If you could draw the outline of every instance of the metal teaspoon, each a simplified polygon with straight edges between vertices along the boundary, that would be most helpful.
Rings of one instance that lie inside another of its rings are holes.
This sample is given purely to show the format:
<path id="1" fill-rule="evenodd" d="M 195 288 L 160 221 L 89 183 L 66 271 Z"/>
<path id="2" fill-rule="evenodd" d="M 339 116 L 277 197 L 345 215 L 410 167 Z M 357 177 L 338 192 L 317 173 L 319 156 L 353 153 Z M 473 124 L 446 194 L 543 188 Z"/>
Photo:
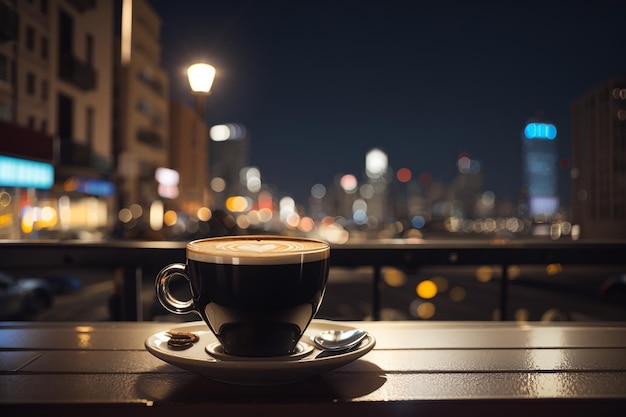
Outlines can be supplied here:
<path id="1" fill-rule="evenodd" d="M 313 337 L 313 341 L 317 347 L 325 351 L 339 352 L 349 350 L 355 347 L 367 336 L 367 331 L 360 329 L 354 329 L 352 330 L 326 330 L 321 332 Z"/>

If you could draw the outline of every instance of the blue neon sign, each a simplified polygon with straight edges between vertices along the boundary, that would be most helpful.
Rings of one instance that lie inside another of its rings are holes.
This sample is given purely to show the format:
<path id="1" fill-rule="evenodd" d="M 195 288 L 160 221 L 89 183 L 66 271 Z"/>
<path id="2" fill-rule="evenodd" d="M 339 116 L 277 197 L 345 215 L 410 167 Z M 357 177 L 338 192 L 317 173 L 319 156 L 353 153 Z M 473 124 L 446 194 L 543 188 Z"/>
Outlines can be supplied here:
<path id="1" fill-rule="evenodd" d="M 115 194 L 116 190 L 115 185 L 109 182 L 103 180 L 91 179 L 84 179 L 86 180 L 81 180 L 77 188 L 77 191 L 98 196 L 110 196 Z"/>
<path id="2" fill-rule="evenodd" d="M 545 123 L 528 123 L 524 129 L 524 134 L 526 138 L 531 139 L 547 139 L 552 140 L 556 138 L 557 134 L 557 130 L 555 126 L 551 124 Z"/>
<path id="3" fill-rule="evenodd" d="M 54 169 L 51 164 L 16 158 L 0 155 L 0 186 L 30 188 L 45 189 L 49 189 L 53 186 L 54 180 Z"/>

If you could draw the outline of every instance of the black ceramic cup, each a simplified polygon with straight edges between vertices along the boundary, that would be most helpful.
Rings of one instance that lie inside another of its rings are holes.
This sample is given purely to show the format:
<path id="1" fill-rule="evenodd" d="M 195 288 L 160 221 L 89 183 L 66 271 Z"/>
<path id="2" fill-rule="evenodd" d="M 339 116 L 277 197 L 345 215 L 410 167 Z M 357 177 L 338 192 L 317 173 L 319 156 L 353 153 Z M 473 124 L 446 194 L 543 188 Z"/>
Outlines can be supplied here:
<path id="1" fill-rule="evenodd" d="M 214 333 L 221 345 L 224 353 L 232 355 L 262 357 L 288 355 L 294 352 L 298 342 L 318 310 L 323 298 L 328 278 L 330 247 L 328 243 L 308 238 L 262 235 L 209 238 L 189 242 L 186 247 L 186 264 L 177 263 L 166 266 L 157 276 L 155 283 L 158 301 L 169 311 L 176 314 L 197 313 Z M 170 290 L 169 285 L 174 277 L 183 277 L 189 282 L 192 298 L 188 300 L 180 300 Z"/>

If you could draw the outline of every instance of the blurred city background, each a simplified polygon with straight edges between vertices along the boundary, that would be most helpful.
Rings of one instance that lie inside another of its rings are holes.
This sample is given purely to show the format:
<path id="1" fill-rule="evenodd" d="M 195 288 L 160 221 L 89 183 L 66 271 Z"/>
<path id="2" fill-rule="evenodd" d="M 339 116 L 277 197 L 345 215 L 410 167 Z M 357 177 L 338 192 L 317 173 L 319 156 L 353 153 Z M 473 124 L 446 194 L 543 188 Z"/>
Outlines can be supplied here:
<path id="1" fill-rule="evenodd" d="M 601 1 L 589 11 L 585 2 L 573 2 L 568 9 L 522 4 L 518 23 L 496 3 L 465 15 L 462 5 L 449 16 L 442 9 L 420 5 L 413 10 L 399 1 L 382 6 L 371 2 L 315 2 L 307 13 L 286 2 L 233 1 L 228 7 L 211 2 L 140 0 L 0 0 L 0 240 L 185 240 L 230 234 L 273 233 L 313 236 L 337 245 L 372 240 L 417 242 L 430 239 L 544 239 L 549 241 L 626 238 L 626 40 L 617 30 L 623 6 Z M 498 311 L 484 302 L 498 273 L 469 267 L 464 271 L 385 271 L 388 299 L 403 306 L 388 311 L 386 318 L 497 319 Z M 519 319 L 623 319 L 623 299 L 608 305 L 600 289 L 607 280 L 620 281 L 621 271 L 564 271 L 557 266 L 511 273 L 525 284 L 516 314 Z M 84 295 L 85 286 L 101 295 L 115 290 L 110 276 L 67 272 L 62 281 Z M 363 60 L 350 70 L 341 63 L 352 59 L 356 50 L 376 69 L 409 67 L 415 85 L 392 84 L 396 69 L 372 78 Z M 366 319 L 368 308 L 333 300 L 338 292 L 329 292 L 325 306 L 328 317 Z M 333 282 L 357 299 L 360 271 L 333 271 Z M 432 31 L 439 19 L 462 19 L 464 25 L 446 39 Z M 482 22 L 472 20 L 481 14 L 492 30 L 473 41 L 464 41 Z M 445 60 L 448 70 L 435 82 L 427 64 Z M 394 55 L 397 46 L 383 42 L 394 37 L 402 38 L 414 49 Z M 198 90 L 187 67 L 205 63 Z M 285 82 L 281 89 L 262 84 L 273 70 Z M 549 295 L 558 283 L 565 304 L 555 307 Z M 518 55 L 515 73 L 507 73 L 498 65 Z M 529 45 L 502 29 L 510 26 L 510 32 L 530 31 Z M 457 43 L 464 51 L 460 56 L 438 44 Z M 392 34 L 381 24 L 401 16 Z M 539 29 L 521 17 L 533 16 L 546 27 Z M 359 113 L 359 101 L 376 108 L 374 112 Z M 423 302 L 440 294 L 437 310 Z M 433 37 L 414 39 L 416 26 Z M 474 61 L 485 61 L 493 73 L 475 67 Z M 308 108 L 285 94 L 287 90 L 309 104 Z M 605 51 L 607 55 L 585 56 L 579 51 Z M 300 32 L 314 32 L 313 40 L 295 37 Z M 440 89 L 440 96 L 431 97 L 430 84 Z M 316 90 L 299 90 L 296 79 Z M 582 19 L 590 25 L 586 30 L 576 24 Z M 346 112 L 335 114 L 337 102 Z M 556 66 L 558 56 L 570 59 Z M 293 40 L 281 31 L 293 30 Z M 471 82 L 460 75 L 475 74 Z M 83 311 L 71 317 L 89 317 Z M 352 94 L 355 104 L 343 99 Z M 492 113 L 499 107 L 506 115 Z"/>

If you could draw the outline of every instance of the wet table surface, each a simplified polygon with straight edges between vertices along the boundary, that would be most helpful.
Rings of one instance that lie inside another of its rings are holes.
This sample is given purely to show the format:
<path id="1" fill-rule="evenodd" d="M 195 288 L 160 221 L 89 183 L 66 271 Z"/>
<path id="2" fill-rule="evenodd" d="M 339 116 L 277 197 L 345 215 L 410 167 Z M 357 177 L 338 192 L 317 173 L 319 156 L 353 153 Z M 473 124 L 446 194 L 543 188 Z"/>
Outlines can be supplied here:
<path id="1" fill-rule="evenodd" d="M 626 415 L 626 323 L 563 323 L 364 321 L 332 323 L 366 329 L 375 339 L 375 348 L 354 361 L 304 380 L 280 385 L 250 386 L 219 382 L 175 366 L 156 357 L 145 348 L 146 339 L 158 333 L 182 325 L 168 322 L 112 322 L 76 323 L 0 322 L 0 409 L 30 413 L 25 415 L 188 415 L 193 412 L 208 415 L 318 416 L 325 415 L 426 415 Z"/>

